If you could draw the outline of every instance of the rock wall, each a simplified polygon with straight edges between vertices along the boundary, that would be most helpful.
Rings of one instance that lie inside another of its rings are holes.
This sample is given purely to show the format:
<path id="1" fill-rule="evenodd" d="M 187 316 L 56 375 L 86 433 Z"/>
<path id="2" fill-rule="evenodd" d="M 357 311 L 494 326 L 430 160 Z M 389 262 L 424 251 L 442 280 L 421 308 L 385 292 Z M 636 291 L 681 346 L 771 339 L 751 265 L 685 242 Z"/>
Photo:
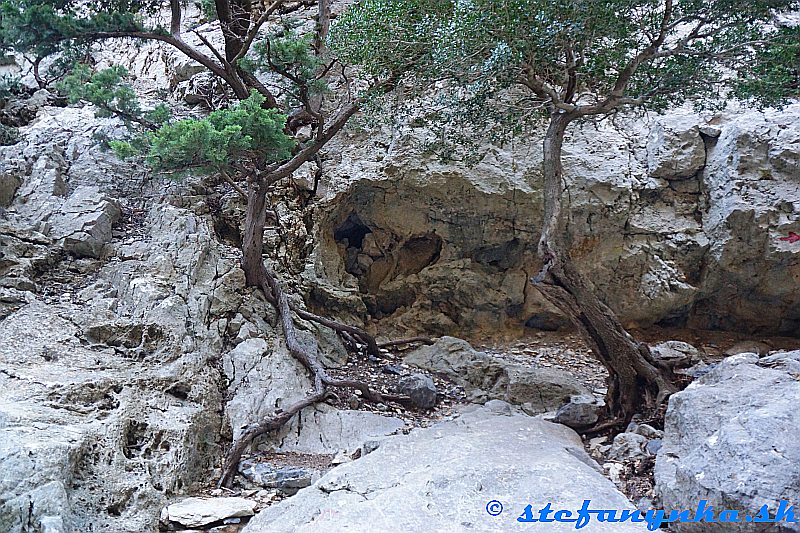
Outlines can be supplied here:
<path id="1" fill-rule="evenodd" d="M 606 300 L 629 325 L 645 326 L 655 324 L 727 329 L 765 334 L 800 335 L 800 246 L 779 239 L 799 229 L 800 179 L 798 133 L 799 104 L 782 110 L 761 112 L 733 107 L 719 114 L 699 115 L 681 108 L 668 114 L 573 126 L 566 139 L 564 160 L 571 219 L 572 255 Z M 351 306 L 352 312 L 402 331 L 469 334 L 477 329 L 557 329 L 565 324 L 528 281 L 541 265 L 535 255 L 541 217 L 540 136 L 535 136 L 504 149 L 489 146 L 477 167 L 443 163 L 416 149 L 413 141 L 425 136 L 422 130 L 405 129 L 401 133 L 354 130 L 327 154 L 325 178 L 319 189 L 321 207 L 311 280 L 327 282 L 336 289 L 318 290 L 317 301 L 323 307 L 338 290 L 363 303 Z"/>

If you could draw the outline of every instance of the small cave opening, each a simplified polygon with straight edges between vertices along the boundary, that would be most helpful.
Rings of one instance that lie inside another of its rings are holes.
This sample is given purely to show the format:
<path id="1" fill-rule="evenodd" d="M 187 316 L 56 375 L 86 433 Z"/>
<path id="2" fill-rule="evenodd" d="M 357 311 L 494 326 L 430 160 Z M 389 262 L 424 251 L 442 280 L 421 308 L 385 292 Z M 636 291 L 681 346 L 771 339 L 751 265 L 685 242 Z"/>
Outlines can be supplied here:
<path id="1" fill-rule="evenodd" d="M 516 237 L 506 242 L 480 247 L 473 252 L 472 257 L 473 261 L 486 267 L 494 271 L 503 271 L 514 267 L 521 263 L 524 250 L 522 243 Z"/>
<path id="2" fill-rule="evenodd" d="M 428 233 L 426 234 L 412 237 L 403 244 L 398 253 L 396 274 L 405 276 L 418 273 L 427 267 L 437 262 L 440 256 L 443 246 L 442 238 L 434 233 Z"/>
<path id="3" fill-rule="evenodd" d="M 344 244 L 348 248 L 362 248 L 364 239 L 366 235 L 372 232 L 356 213 L 352 212 L 348 216 L 334 231 L 334 238 L 336 242 Z"/>

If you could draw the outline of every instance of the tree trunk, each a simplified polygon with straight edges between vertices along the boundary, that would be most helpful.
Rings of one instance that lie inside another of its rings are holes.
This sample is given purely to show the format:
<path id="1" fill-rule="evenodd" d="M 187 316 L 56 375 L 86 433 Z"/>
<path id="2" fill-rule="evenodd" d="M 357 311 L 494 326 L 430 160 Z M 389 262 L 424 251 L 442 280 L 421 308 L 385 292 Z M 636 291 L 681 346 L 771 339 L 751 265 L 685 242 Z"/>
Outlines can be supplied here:
<path id="1" fill-rule="evenodd" d="M 544 205 L 544 219 L 538 251 L 543 261 L 542 270 L 534 280 L 543 296 L 565 314 L 578 329 L 584 340 L 609 373 L 608 390 L 606 402 L 610 419 L 606 425 L 626 425 L 635 413 L 645 408 L 656 407 L 675 391 L 674 376 L 669 368 L 655 361 L 646 344 L 637 342 L 623 327 L 612 310 L 597 297 L 591 283 L 575 268 L 569 253 L 563 202 L 562 163 L 561 159 L 563 142 L 566 128 L 578 116 L 556 110 L 552 115 L 543 143 Z"/>
<path id="2" fill-rule="evenodd" d="M 250 0 L 215 0 L 215 5 L 225 41 L 225 59 L 230 62 L 233 61 L 243 46 L 248 30 L 250 26 L 252 6 Z"/>
<path id="3" fill-rule="evenodd" d="M 242 267 L 245 273 L 246 282 L 247 286 L 262 287 L 264 282 L 263 267 L 263 238 L 266 219 L 266 185 L 264 181 L 256 178 L 249 183 L 246 215 L 242 245 L 243 249 Z"/>

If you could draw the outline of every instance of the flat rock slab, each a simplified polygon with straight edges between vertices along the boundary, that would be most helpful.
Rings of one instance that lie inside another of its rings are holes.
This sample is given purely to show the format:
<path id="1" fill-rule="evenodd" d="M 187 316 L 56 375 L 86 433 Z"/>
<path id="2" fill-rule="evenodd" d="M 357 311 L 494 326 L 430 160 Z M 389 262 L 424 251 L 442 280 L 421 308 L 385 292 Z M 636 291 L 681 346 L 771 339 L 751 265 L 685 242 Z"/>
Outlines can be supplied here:
<path id="1" fill-rule="evenodd" d="M 253 516 L 254 512 L 255 502 L 242 498 L 232 497 L 224 498 L 189 498 L 165 507 L 161 514 L 161 522 L 176 522 L 187 527 L 200 527 L 230 518 L 246 517 Z"/>
<path id="2" fill-rule="evenodd" d="M 584 451 L 579 436 L 566 427 L 518 413 L 500 414 L 486 408 L 475 408 L 454 420 L 440 423 L 432 427 L 385 439 L 377 450 L 362 458 L 334 469 L 310 487 L 255 516 L 245 528 L 244 533 L 339 531 L 395 532 L 400 531 L 475 532 L 510 531 L 575 531 L 572 523 L 520 523 L 516 520 L 530 503 L 535 511 L 552 502 L 552 508 L 576 510 L 589 498 L 593 509 L 632 509 L 631 503 L 597 470 L 597 466 Z M 593 521 L 585 530 L 594 533 L 647 531 L 641 524 L 602 524 Z M 499 516 L 489 516 L 486 505 L 493 500 L 500 501 L 505 509 Z"/>

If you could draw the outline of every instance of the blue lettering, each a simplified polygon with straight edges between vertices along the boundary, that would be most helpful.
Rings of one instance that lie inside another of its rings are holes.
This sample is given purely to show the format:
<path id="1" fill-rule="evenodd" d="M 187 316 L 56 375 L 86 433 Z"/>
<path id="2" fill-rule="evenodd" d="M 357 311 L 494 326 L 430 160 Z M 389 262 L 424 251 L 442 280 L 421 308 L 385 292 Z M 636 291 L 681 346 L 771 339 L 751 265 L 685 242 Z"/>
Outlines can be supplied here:
<path id="1" fill-rule="evenodd" d="M 742 521 L 739 517 L 739 512 L 736 510 L 731 510 L 727 509 L 720 512 L 719 517 L 719 523 L 739 523 Z"/>
<path id="2" fill-rule="evenodd" d="M 794 506 L 789 506 L 789 502 L 785 500 L 780 500 L 779 507 L 776 513 L 775 520 L 776 522 L 785 521 L 789 523 L 794 523 L 798 522 L 794 515 Z"/>
<path id="3" fill-rule="evenodd" d="M 646 521 L 648 525 L 648 530 L 655 531 L 659 529 L 661 525 L 665 522 L 665 514 L 664 510 L 648 510 L 645 517 Z"/>
<path id="4" fill-rule="evenodd" d="M 517 519 L 518 522 L 527 523 L 532 523 L 537 521 L 533 516 L 532 506 L 530 504 L 525 507 L 525 509 L 523 512 Z"/>
<path id="5" fill-rule="evenodd" d="M 571 519 L 572 512 L 568 510 L 560 510 L 555 513 L 554 517 L 555 521 L 560 522 L 577 522 L 577 518 Z"/>
<path id="6" fill-rule="evenodd" d="M 760 509 L 757 515 L 754 516 L 752 521 L 755 523 L 772 523 L 773 521 L 770 515 L 768 505 L 764 504 Z"/>
<path id="7" fill-rule="evenodd" d="M 645 518 L 643 514 L 640 510 L 622 510 L 621 515 L 620 522 L 624 522 L 628 521 L 635 522 L 644 522 Z"/>
<path id="8" fill-rule="evenodd" d="M 701 500 L 698 504 L 697 510 L 691 522 L 696 522 L 694 523 L 703 522 L 712 523 L 716 522 L 713 511 L 713 506 L 708 506 L 707 500 Z"/>
<path id="9" fill-rule="evenodd" d="M 588 525 L 591 520 L 591 512 L 589 509 L 590 500 L 584 500 L 581 508 L 578 512 L 578 517 L 575 529 L 581 529 L 587 525 Z"/>
<path id="10" fill-rule="evenodd" d="M 620 520 L 616 518 L 616 510 L 601 510 L 597 511 L 597 520 L 603 522 L 619 522 Z"/>
<path id="11" fill-rule="evenodd" d="M 554 522 L 554 519 L 548 518 L 547 517 L 552 511 L 551 507 L 551 503 L 547 503 L 547 505 L 539 511 L 539 517 L 538 521 L 543 522 Z"/>

